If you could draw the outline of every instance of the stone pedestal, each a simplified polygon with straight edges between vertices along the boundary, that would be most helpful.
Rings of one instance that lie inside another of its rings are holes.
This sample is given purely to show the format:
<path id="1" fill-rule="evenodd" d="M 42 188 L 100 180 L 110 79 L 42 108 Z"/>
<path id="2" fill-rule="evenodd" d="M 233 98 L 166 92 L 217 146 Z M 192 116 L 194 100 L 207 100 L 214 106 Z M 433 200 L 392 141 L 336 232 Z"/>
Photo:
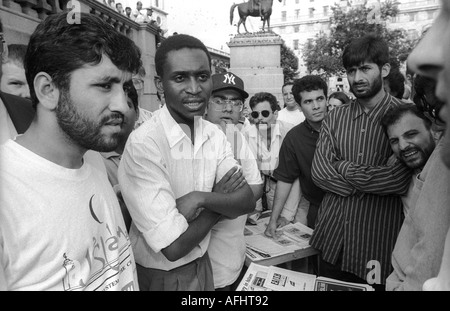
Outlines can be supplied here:
<path id="1" fill-rule="evenodd" d="M 230 51 L 230 68 L 229 70 L 243 79 L 246 91 L 252 96 L 256 93 L 262 91 L 271 93 L 276 96 L 279 102 L 280 106 L 283 105 L 282 93 L 281 89 L 284 81 L 283 70 L 281 66 L 281 50 L 282 40 L 280 36 L 272 32 L 260 32 L 248 34 L 239 34 L 232 38 L 228 44 Z M 246 104 L 249 104 L 247 99 Z"/>

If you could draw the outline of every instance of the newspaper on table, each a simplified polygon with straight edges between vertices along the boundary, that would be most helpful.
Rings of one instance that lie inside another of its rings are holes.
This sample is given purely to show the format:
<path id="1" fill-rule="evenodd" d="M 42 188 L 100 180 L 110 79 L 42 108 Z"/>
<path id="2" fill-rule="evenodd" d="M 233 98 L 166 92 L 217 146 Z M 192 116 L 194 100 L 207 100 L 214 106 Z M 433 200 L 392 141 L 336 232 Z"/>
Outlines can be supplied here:
<path id="1" fill-rule="evenodd" d="M 268 267 L 256 264 L 252 262 L 249 266 L 244 276 L 236 290 L 239 291 L 375 291 L 371 285 L 345 282 L 329 278 L 317 277 L 315 275 L 294 271 L 273 266 Z"/>
<path id="2" fill-rule="evenodd" d="M 291 223 L 277 230 L 281 235 L 276 238 L 270 238 L 265 236 L 264 232 L 269 221 L 269 217 L 259 218 L 255 225 L 247 225 L 245 228 L 245 237 L 247 248 L 247 255 L 252 261 L 256 261 L 294 252 L 297 250 L 307 248 L 310 246 L 309 241 L 313 231 L 312 229 L 300 223 Z"/>

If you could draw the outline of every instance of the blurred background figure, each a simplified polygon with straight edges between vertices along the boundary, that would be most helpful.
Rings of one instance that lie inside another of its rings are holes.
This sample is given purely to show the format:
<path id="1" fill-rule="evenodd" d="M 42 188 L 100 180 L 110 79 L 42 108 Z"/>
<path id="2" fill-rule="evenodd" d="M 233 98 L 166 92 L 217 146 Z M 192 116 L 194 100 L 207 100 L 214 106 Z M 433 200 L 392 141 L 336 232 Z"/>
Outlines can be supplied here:
<path id="1" fill-rule="evenodd" d="M 328 105 L 328 111 L 330 111 L 334 109 L 334 108 L 342 105 L 347 104 L 351 101 L 349 97 L 343 92 L 339 91 L 333 93 L 329 96 Z"/>
<path id="2" fill-rule="evenodd" d="M 136 123 L 136 128 L 140 126 L 142 123 L 151 118 L 153 114 L 152 113 L 151 111 L 142 107 L 146 107 L 146 106 L 143 102 L 144 87 L 146 72 L 145 67 L 141 66 L 138 71 L 137 74 L 133 75 L 132 79 L 133 85 L 136 90 L 137 94 L 137 100 L 139 104 L 139 117 Z"/>
<path id="3" fill-rule="evenodd" d="M 26 98 L 30 98 L 30 94 L 28 84 L 25 76 L 25 72 L 23 64 L 24 57 L 26 52 L 27 46 L 22 44 L 8 44 L 8 50 L 7 57 L 2 59 L 2 74 L 0 82 L 0 90 L 3 92 Z"/>
<path id="4" fill-rule="evenodd" d="M 445 124 L 438 116 L 441 109 L 444 103 L 438 99 L 435 94 L 436 85 L 436 81 L 434 79 L 420 75 L 415 75 L 413 85 L 414 92 L 413 101 L 424 113 L 432 122 L 432 133 L 436 141 L 440 139 L 445 129 Z"/>
<path id="5" fill-rule="evenodd" d="M 384 87 L 385 91 L 389 93 L 391 95 L 399 99 L 403 99 L 403 97 L 405 93 L 405 78 L 401 72 L 397 69 L 391 68 L 390 72 L 386 78 L 384 78 Z"/>

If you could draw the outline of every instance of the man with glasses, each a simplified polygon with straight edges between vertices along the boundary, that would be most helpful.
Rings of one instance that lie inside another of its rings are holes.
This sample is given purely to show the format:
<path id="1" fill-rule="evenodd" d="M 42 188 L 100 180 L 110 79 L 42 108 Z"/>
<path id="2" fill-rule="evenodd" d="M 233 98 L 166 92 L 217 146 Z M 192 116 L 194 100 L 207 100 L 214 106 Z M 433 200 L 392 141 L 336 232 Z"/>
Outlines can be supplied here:
<path id="1" fill-rule="evenodd" d="M 266 92 L 258 92 L 250 100 L 251 115 L 255 124 L 250 127 L 244 134 L 254 155 L 257 159 L 258 167 L 263 177 L 264 183 L 263 197 L 256 202 L 255 214 L 250 216 L 249 220 L 253 221 L 257 219 L 262 211 L 267 209 L 271 211 L 277 181 L 272 175 L 274 170 L 278 164 L 278 156 L 281 144 L 286 134 L 291 127 L 287 123 L 277 120 L 279 107 L 277 99 L 273 94 Z"/>
<path id="2" fill-rule="evenodd" d="M 17 96 L 1 92 L 0 93 L 0 145 L 9 139 L 13 139 L 16 135 L 24 133 L 30 124 L 35 114 L 30 100 Z M 1 21 L 0 22 L 0 54 L 2 62 L 6 61 L 8 58 L 8 53 L 7 44 L 4 39 L 3 28 Z M 0 65 L 0 80 L 2 75 L 2 70 Z"/>
<path id="3" fill-rule="evenodd" d="M 205 119 L 221 127 L 232 147 L 235 158 L 242 167 L 243 175 L 253 192 L 255 201 L 261 197 L 262 193 L 262 180 L 258 168 L 256 160 L 251 151 L 243 135 L 236 126 L 239 122 L 243 109 L 245 100 L 249 95 L 244 89 L 244 82 L 237 76 L 230 72 L 212 75 L 213 86 L 212 93 L 205 116 Z M 241 273 L 245 260 L 245 253 L 246 247 L 244 235 L 244 231 L 247 215 L 243 215 L 233 219 L 222 218 L 211 230 L 211 237 L 208 249 L 213 271 L 215 290 L 235 290 L 240 280 Z"/>

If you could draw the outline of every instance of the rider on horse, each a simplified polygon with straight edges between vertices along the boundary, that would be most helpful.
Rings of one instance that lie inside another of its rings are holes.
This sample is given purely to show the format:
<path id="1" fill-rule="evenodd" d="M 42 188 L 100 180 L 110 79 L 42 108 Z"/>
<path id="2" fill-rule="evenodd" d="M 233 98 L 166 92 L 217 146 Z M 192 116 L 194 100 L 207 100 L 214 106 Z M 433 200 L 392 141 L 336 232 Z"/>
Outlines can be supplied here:
<path id="1" fill-rule="evenodd" d="M 252 10 L 259 9 L 259 12 L 260 14 L 262 20 L 263 18 L 261 5 L 260 4 L 261 0 L 250 0 L 252 5 Z"/>

